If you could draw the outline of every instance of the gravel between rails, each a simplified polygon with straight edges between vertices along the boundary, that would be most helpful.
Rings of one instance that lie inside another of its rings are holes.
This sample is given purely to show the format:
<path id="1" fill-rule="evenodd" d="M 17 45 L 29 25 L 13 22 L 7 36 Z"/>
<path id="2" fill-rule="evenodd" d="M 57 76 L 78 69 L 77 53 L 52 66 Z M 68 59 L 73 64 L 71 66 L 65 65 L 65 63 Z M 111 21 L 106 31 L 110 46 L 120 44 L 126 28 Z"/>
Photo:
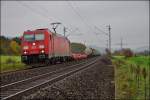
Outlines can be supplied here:
<path id="1" fill-rule="evenodd" d="M 111 62 L 110 60 L 106 58 L 102 58 L 101 60 L 96 63 L 93 67 L 80 72 L 73 75 L 58 82 L 43 89 L 39 90 L 39 91 L 28 96 L 25 96 L 21 99 L 26 100 L 84 100 L 114 100 L 115 98 L 115 93 L 114 74 L 114 68 L 111 64 Z"/>
<path id="2" fill-rule="evenodd" d="M 57 70 L 61 68 L 76 64 L 77 63 L 88 61 L 92 60 L 91 59 L 95 59 L 93 58 L 88 58 L 90 59 L 85 59 L 80 61 L 74 61 L 60 64 L 52 65 L 44 67 L 35 68 L 17 71 L 15 73 L 15 71 L 8 73 L 0 74 L 1 80 L 0 82 L 1 86 L 4 85 L 14 82 L 26 79 L 27 78 L 28 78 L 39 75 L 45 73 L 52 71 Z"/>

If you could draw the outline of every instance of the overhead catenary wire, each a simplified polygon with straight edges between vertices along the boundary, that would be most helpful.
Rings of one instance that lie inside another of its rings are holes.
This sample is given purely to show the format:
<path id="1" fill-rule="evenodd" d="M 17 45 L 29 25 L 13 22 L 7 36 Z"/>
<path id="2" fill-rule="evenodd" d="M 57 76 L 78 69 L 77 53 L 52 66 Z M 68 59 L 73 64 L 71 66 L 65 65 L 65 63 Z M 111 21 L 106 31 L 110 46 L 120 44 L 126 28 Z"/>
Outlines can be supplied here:
<path id="1" fill-rule="evenodd" d="M 87 29 L 93 32 L 95 35 L 98 35 L 92 27 L 87 23 L 89 21 L 85 21 L 85 18 L 82 17 L 81 15 L 72 5 L 69 1 L 67 2 L 68 4 L 73 11 L 80 19 L 86 27 L 87 26 Z M 97 39 L 101 41 L 103 40 L 101 40 L 96 36 Z M 105 42 L 103 41 L 103 42 Z"/>
<path id="2" fill-rule="evenodd" d="M 109 33 L 105 32 L 92 23 L 88 22 L 89 23 L 94 26 L 95 26 L 95 27 L 99 32 L 108 36 L 109 40 L 109 50 L 111 53 L 111 30 L 110 32 L 111 28 L 109 24 L 108 27 L 108 32 Z M 99 33 L 96 33 L 97 36 Z M 78 10 L 79 12 L 79 7 Z M 87 16 L 86 15 L 86 17 L 87 17 Z M 85 17 L 84 16 L 84 18 L 85 18 Z"/>
<path id="3" fill-rule="evenodd" d="M 94 33 L 95 29 L 94 31 L 91 27 L 85 20 L 81 15 L 79 12 L 78 14 L 78 12 L 72 5 L 68 0 L 67 2 L 68 4 L 72 10 L 80 19 L 83 23 L 84 25 L 88 27 L 88 29 L 91 29 Z"/>
<path id="4" fill-rule="evenodd" d="M 83 21 L 83 22 L 88 28 L 90 28 L 96 36 L 97 39 L 100 40 L 101 42 L 105 42 L 99 39 L 97 36 L 97 35 L 99 35 L 99 34 L 103 34 L 108 36 L 108 33 L 105 32 L 99 28 L 95 25 L 87 20 L 85 20 L 87 16 L 85 17 L 85 15 L 83 20 L 83 16 L 81 16 L 81 14 L 79 12 L 81 10 L 78 7 L 75 7 L 78 8 L 77 10 L 71 5 L 71 3 L 68 1 L 68 3 L 76 14 L 80 17 L 81 21 Z M 99 32 L 95 32 L 95 29 L 97 29 Z M 93 30 L 92 28 L 96 28 Z M 90 23 L 88 24 L 88 23 Z M 87 23 L 88 22 L 88 23 Z M 100 33 L 99 33 L 100 32 Z"/>
<path id="5" fill-rule="evenodd" d="M 73 30 L 69 28 L 66 28 L 70 31 L 69 34 L 66 36 L 68 37 L 72 34 L 70 33 L 75 33 L 77 31 L 80 33 L 75 35 L 82 35 L 79 30 L 80 29 L 76 28 Z"/>
<path id="6" fill-rule="evenodd" d="M 101 33 L 108 36 L 108 33 L 105 32 L 98 27 L 96 25 L 95 28 L 96 29 L 100 32 L 103 32 Z"/>
<path id="7" fill-rule="evenodd" d="M 32 12 L 39 15 L 44 18 L 47 19 L 49 19 L 49 17 L 43 13 L 42 13 L 35 9 L 31 7 L 25 3 L 21 1 L 16 1 L 24 7 L 28 9 Z"/>
<path id="8" fill-rule="evenodd" d="M 44 11 L 44 14 L 49 14 L 50 13 L 49 10 L 46 9 L 46 8 L 42 6 L 38 6 L 39 9 L 40 7 L 40 11 L 41 9 L 43 13 Z M 61 22 L 62 26 L 64 23 L 60 18 L 59 19 L 57 15 L 57 19 L 51 16 L 52 18 L 50 19 L 55 19 L 55 21 L 60 22 Z M 50 15 L 45 15 L 48 16 L 48 17 L 50 20 L 49 16 Z M 31 1 L 30 4 L 32 4 Z"/>
<path id="9" fill-rule="evenodd" d="M 84 20 L 85 20 L 87 21 L 85 22 L 91 23 L 89 24 L 91 28 L 92 27 L 98 30 L 98 31 L 101 32 L 97 34 L 101 34 L 101 33 L 107 35 L 109 34 L 98 27 L 100 26 L 98 26 L 87 20 L 85 19 L 87 19 L 87 16 L 84 16 Z M 77 5 L 76 8 L 78 11 L 78 12 L 81 11 L 79 7 Z M 83 17 L 83 12 L 82 15 Z M 91 25 L 92 25 L 93 26 L 91 26 Z"/>
<path id="10" fill-rule="evenodd" d="M 47 20 L 53 19 L 54 18 L 49 18 L 51 17 L 47 15 L 48 11 L 46 8 L 39 6 L 38 5 L 38 9 L 36 9 L 33 7 L 32 7 L 26 3 L 21 1 L 17 1 L 18 3 L 27 9 L 36 14 L 42 17 L 43 18 L 45 18 Z M 80 13 L 77 12 L 72 5 L 71 4 L 72 9 L 74 9 L 73 11 L 77 14 L 82 21 L 88 28 L 89 29 L 91 29 L 93 31 L 96 31 L 92 29 L 92 28 L 84 19 L 80 14 Z M 83 35 L 81 34 L 76 34 L 79 35 Z M 67 29 L 69 29 L 68 26 Z M 39 10 L 40 7 L 40 12 Z M 94 33 L 96 32 L 92 32 Z M 31 4 L 31 3 L 30 2 L 30 4 Z M 58 19 L 58 18 L 57 17 L 57 19 Z M 59 18 L 59 20 L 60 20 L 60 19 Z M 61 21 L 62 23 L 62 20 Z M 63 23 L 64 23 L 64 22 L 63 21 Z M 79 30 L 78 29 L 78 31 L 79 31 Z M 71 33 L 71 32 L 70 31 L 70 33 Z"/>
<path id="11" fill-rule="evenodd" d="M 58 16 L 57 19 L 51 16 L 47 15 L 48 12 L 49 14 L 48 10 L 43 7 L 39 6 L 37 7 L 41 9 L 39 10 L 42 10 L 42 12 L 36 9 L 35 9 L 26 3 L 22 2 L 23 1 L 18 1 L 19 5 L 20 4 L 31 11 L 32 12 L 39 15 L 44 18 L 52 22 L 52 21 L 56 20 L 54 21 L 59 21 L 60 23 L 60 21 L 64 23 L 62 20 L 58 19 Z M 31 1 L 30 4 L 32 4 Z"/>
<path id="12" fill-rule="evenodd" d="M 70 27 L 65 27 L 69 24 L 66 25 L 66 23 L 64 23 L 61 19 L 57 17 L 58 21 L 62 23 L 60 24 L 68 30 L 72 30 L 71 29 Z M 49 11 L 45 8 L 41 6 L 38 6 L 38 8 L 39 8 L 45 13 L 49 13 Z M 72 26 L 70 23 L 69 26 Z M 69 36 L 70 36 L 70 34 L 66 35 Z M 66 32 L 68 32 L 67 30 Z M 78 29 L 78 31 L 79 31 L 79 30 Z M 71 33 L 71 32 L 70 31 L 70 33 Z M 78 33 L 78 35 L 79 35 L 79 34 Z"/>
<path id="13" fill-rule="evenodd" d="M 39 11 L 31 7 L 25 3 L 20 1 L 17 2 L 19 3 L 26 8 L 35 13 L 47 19 L 49 19 L 49 15 L 48 17 L 45 13 L 42 13 Z M 48 10 L 42 7 L 40 7 L 40 9 L 47 13 L 48 11 Z M 79 15 L 82 20 L 84 19 L 80 16 L 80 14 L 74 10 L 76 13 L 77 14 Z M 91 27 L 89 26 L 88 26 L 89 28 Z M 71 5 L 71 7 L 72 7 L 72 6 Z M 74 8 L 73 7 L 73 9 L 74 9 Z M 61 20 L 61 22 L 62 22 L 62 21 Z M 86 22 L 86 24 L 87 24 L 87 23 Z"/>

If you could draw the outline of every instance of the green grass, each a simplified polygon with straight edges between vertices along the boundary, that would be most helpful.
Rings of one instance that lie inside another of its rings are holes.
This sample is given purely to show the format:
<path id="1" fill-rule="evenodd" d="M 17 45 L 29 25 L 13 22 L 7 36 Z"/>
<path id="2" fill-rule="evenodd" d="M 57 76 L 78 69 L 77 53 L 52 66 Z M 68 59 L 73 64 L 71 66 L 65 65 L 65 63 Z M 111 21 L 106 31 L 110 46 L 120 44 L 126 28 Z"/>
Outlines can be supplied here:
<path id="1" fill-rule="evenodd" d="M 123 56 L 114 56 L 113 59 L 119 60 L 123 60 L 124 61 L 128 64 L 140 65 L 142 67 L 148 67 L 150 65 L 150 61 L 148 60 L 150 60 L 150 56 L 136 56 L 128 58 L 126 58 Z"/>
<path id="2" fill-rule="evenodd" d="M 116 99 L 124 99 L 141 100 L 145 99 L 145 87 L 144 80 L 145 82 L 142 72 L 143 68 L 147 69 L 146 70 L 147 75 L 146 80 L 146 93 L 149 94 L 148 88 L 150 88 L 149 85 L 148 81 L 149 66 L 150 62 L 149 60 L 149 56 L 141 56 L 126 58 L 122 56 L 114 56 L 112 59 L 112 61 L 115 66 L 115 74 L 116 90 Z M 136 69 L 138 68 L 139 65 L 139 73 L 137 73 Z M 139 80 L 137 80 L 137 77 L 139 77 Z M 146 97 L 148 100 L 148 95 Z M 139 88 L 138 85 L 138 81 L 139 83 Z"/>
<path id="3" fill-rule="evenodd" d="M 0 56 L 1 58 L 1 63 L 5 63 L 7 59 L 10 59 L 8 58 L 15 60 L 17 62 L 21 62 L 21 57 L 19 56 Z"/>
<path id="4" fill-rule="evenodd" d="M 136 57 L 132 57 L 128 59 L 129 62 L 128 63 L 136 64 L 141 66 L 148 67 L 149 63 L 150 65 L 150 60 L 149 62 L 150 58 L 149 60 L 150 56 L 138 56 Z"/>
<path id="5" fill-rule="evenodd" d="M 21 63 L 21 57 L 19 56 L 2 56 L 1 54 L 0 59 L 1 74 L 3 72 L 5 72 L 17 70 L 24 69 L 25 68 L 25 64 Z"/>

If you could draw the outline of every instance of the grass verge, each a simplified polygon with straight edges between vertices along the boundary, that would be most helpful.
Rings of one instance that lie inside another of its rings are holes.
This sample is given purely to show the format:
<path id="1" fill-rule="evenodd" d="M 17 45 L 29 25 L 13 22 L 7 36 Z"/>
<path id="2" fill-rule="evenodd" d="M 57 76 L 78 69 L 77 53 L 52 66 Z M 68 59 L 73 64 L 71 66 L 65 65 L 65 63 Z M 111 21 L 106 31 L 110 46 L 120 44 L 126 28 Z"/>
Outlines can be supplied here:
<path id="1" fill-rule="evenodd" d="M 112 61 L 115 66 L 115 73 L 116 91 L 116 99 L 122 99 L 129 100 L 127 99 L 136 100 L 148 100 L 150 99 L 149 92 L 150 88 L 149 83 L 149 66 L 150 62 L 149 60 L 149 56 L 141 56 L 126 58 L 122 56 L 114 56 L 112 59 Z"/>
<path id="2" fill-rule="evenodd" d="M 19 56 L 2 56 L 1 54 L 0 59 L 0 61 L 1 73 L 11 71 L 23 69 L 25 69 L 25 63 L 24 65 L 21 61 L 21 57 Z"/>

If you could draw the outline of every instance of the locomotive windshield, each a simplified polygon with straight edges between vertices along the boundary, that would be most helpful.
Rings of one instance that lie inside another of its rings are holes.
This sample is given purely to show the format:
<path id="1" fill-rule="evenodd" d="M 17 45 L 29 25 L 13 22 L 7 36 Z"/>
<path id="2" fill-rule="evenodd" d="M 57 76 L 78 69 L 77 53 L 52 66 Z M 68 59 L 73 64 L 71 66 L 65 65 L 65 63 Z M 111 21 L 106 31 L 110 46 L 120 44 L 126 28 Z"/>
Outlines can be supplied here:
<path id="1" fill-rule="evenodd" d="M 25 40 L 28 41 L 34 41 L 34 34 L 25 34 L 24 37 Z"/>
<path id="2" fill-rule="evenodd" d="M 25 41 L 33 41 L 44 40 L 44 34 L 25 34 L 24 37 Z"/>
<path id="3" fill-rule="evenodd" d="M 35 40 L 44 40 L 44 34 L 35 34 Z"/>

